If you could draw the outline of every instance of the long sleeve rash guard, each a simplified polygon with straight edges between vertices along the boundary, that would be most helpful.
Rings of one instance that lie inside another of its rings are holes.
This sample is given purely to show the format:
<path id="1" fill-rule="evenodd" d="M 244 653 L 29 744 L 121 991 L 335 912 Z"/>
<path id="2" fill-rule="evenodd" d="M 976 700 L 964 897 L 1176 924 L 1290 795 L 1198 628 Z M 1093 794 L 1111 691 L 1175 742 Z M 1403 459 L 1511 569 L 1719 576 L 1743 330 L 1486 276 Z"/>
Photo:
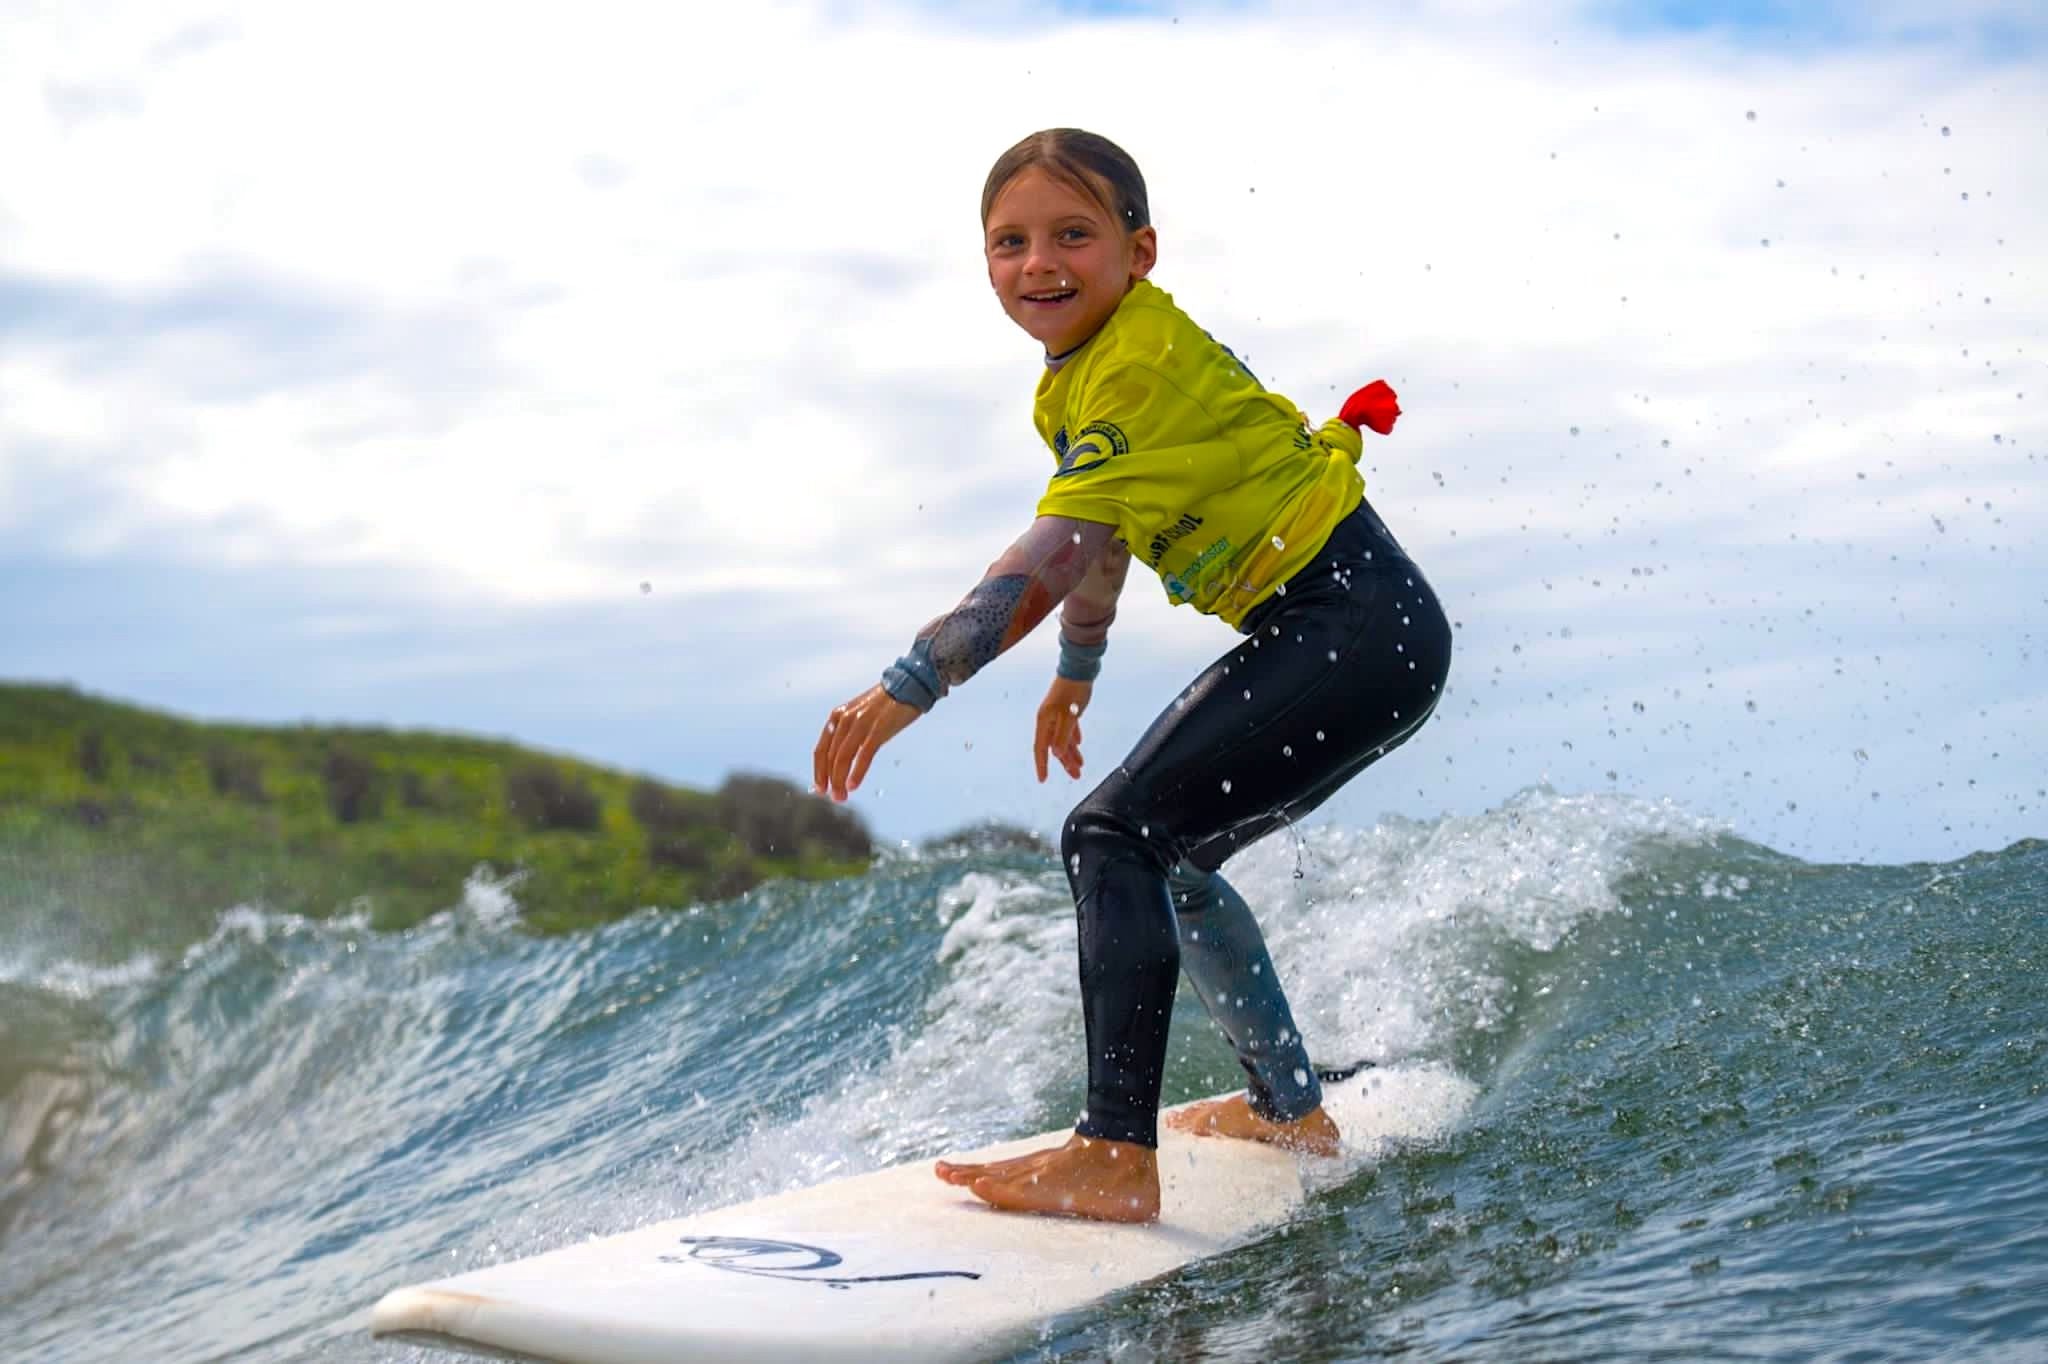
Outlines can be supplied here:
<path id="1" fill-rule="evenodd" d="M 1086 582 L 1095 590 L 1080 593 L 1063 614 L 1062 637 L 1076 646 L 1100 646 L 1105 640 L 1130 557 L 1113 526 L 1064 516 L 1042 516 L 990 566 L 981 582 L 955 607 L 920 629 L 909 652 L 883 673 L 883 685 L 892 697 L 923 711 L 1034 629 L 1052 610 Z"/>
<path id="2" fill-rule="evenodd" d="M 954 609 L 924 626 L 908 653 L 882 675 L 885 688 L 897 699 L 924 711 L 1034 628 L 1062 599 L 1075 598 L 1063 615 L 1062 676 L 1091 678 L 1133 550 L 1159 576 L 1169 599 L 1235 626 L 1306 563 L 1362 496 L 1359 433 L 1336 418 L 1314 429 L 1292 402 L 1266 389 L 1235 355 L 1189 319 L 1160 288 L 1136 281 L 1101 329 L 1074 351 L 1051 361 L 1038 386 L 1033 418 L 1056 464 L 1034 523 L 990 568 L 981 583 Z"/>

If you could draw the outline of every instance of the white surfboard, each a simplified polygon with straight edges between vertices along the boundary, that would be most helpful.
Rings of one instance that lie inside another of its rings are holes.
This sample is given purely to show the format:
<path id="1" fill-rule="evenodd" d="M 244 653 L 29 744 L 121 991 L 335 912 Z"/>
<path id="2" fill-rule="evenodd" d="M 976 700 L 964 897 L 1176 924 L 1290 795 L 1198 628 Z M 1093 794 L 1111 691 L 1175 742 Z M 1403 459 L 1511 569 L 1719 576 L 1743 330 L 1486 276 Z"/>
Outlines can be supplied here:
<path id="1" fill-rule="evenodd" d="M 1161 1127 L 1162 1216 L 1158 1223 L 1135 1226 L 999 1212 L 936 1178 L 926 1159 L 657 1224 L 388 1294 L 373 1308 L 373 1334 L 467 1353 L 578 1364 L 661 1364 L 705 1360 L 937 1360 L 982 1358 L 1025 1341 L 1039 1322 L 1223 1250 L 1287 1218 L 1304 1200 L 1303 1170 L 1355 1168 L 1397 1143 L 1438 1135 L 1459 1116 L 1475 1087 L 1446 1069 L 1407 1067 L 1364 1072 L 1325 1089 L 1325 1104 L 1345 1135 L 1345 1155 L 1329 1162 L 1297 1157 L 1256 1143 L 1186 1135 Z M 1063 1142 L 1063 1130 L 948 1158 L 996 1160 Z"/>

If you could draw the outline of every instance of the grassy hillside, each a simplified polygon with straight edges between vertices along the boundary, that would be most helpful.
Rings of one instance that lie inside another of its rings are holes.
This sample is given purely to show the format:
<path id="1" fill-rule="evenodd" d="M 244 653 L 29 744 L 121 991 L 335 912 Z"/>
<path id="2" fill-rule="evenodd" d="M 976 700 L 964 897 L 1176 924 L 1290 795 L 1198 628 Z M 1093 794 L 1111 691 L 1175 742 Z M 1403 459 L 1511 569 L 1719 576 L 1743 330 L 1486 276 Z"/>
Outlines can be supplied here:
<path id="1" fill-rule="evenodd" d="M 585 925 L 645 907 L 728 897 L 774 876 L 824 877 L 860 871 L 873 853 L 868 832 L 853 815 L 774 778 L 735 776 L 713 794 L 675 787 L 499 741 L 368 728 L 263 727 L 195 722 L 50 686 L 0 684 L 0 925 L 36 914 L 99 927 L 89 938 L 122 924 L 157 942 L 179 935 L 155 931 L 243 903 L 318 917 L 362 906 L 379 928 L 402 928 L 455 902 L 472 871 L 521 876 L 516 892 L 526 923 L 549 930 Z"/>

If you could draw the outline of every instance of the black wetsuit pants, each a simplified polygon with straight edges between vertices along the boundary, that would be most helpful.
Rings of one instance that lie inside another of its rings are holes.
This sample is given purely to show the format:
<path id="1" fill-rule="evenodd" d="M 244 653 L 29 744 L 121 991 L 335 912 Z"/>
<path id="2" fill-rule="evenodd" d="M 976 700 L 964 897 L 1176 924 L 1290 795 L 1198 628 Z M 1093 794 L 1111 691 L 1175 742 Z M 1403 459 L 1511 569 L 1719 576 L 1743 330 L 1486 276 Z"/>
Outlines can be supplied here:
<path id="1" fill-rule="evenodd" d="M 1233 852 L 1313 810 L 1363 768 L 1408 738 L 1428 717 L 1442 693 L 1451 651 L 1451 628 L 1421 574 L 1366 503 L 1337 525 L 1312 562 L 1244 619 L 1242 642 L 1202 672 L 1153 723 L 1121 765 L 1076 807 L 1063 829 L 1062 854 L 1077 904 L 1081 982 L 1089 1061 L 1088 1104 L 1076 1129 L 1083 1135 L 1153 1146 L 1173 999 L 1183 965 L 1248 1073 L 1253 1110 L 1279 1121 L 1300 1117 L 1318 1105 L 1321 1093 L 1257 927 L 1244 903 L 1215 871 Z"/>

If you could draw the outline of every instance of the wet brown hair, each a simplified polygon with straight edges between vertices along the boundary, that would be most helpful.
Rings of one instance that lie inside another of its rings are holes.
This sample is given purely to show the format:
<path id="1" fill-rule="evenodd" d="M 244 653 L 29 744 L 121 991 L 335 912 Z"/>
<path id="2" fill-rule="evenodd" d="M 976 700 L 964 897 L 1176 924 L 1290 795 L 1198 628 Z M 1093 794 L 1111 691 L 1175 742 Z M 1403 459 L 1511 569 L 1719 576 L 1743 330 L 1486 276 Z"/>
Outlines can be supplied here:
<path id="1" fill-rule="evenodd" d="M 985 227 L 997 196 L 1010 181 L 1027 169 L 1038 168 L 1101 204 L 1128 234 L 1150 224 L 1147 190 L 1140 170 L 1128 153 L 1104 137 L 1080 129 L 1056 128 L 1032 133 L 999 156 L 986 181 L 981 199 L 981 218 Z M 1104 199 L 1105 188 L 1111 197 Z"/>

